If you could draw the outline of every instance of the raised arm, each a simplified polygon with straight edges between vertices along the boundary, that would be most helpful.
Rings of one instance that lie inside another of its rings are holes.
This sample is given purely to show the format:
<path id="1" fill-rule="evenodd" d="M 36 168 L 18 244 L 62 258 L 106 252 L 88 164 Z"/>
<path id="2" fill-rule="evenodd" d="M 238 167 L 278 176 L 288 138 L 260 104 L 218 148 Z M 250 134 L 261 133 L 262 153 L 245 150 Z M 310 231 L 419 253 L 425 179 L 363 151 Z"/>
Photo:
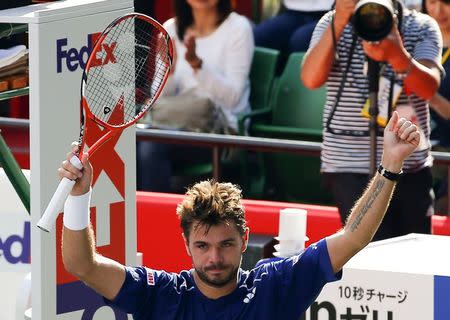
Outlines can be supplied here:
<path id="1" fill-rule="evenodd" d="M 313 35 L 312 43 L 305 56 L 303 61 L 303 65 L 301 69 L 301 79 L 305 86 L 311 89 L 320 88 L 326 81 L 333 65 L 335 58 L 335 50 L 333 42 L 333 30 L 331 26 L 333 23 L 336 42 L 338 42 L 345 27 L 348 23 L 357 2 L 357 0 L 337 0 L 335 12 L 333 14 L 329 13 L 326 17 L 330 20 L 327 26 L 325 21 L 320 21 Z M 320 37 L 318 41 L 314 43 L 316 37 Z"/>
<path id="2" fill-rule="evenodd" d="M 378 173 L 377 172 L 368 187 L 353 208 L 344 228 L 342 230 L 326 239 L 331 262 L 334 272 L 341 270 L 345 263 L 371 241 L 381 222 L 385 214 L 395 186 L 395 182 Z M 403 118 L 399 119 L 397 112 L 394 112 L 384 132 L 384 148 L 381 162 L 384 169 L 393 173 L 398 173 L 402 170 L 403 161 L 415 150 L 419 143 L 420 137 L 417 127 L 409 121 Z"/>
<path id="3" fill-rule="evenodd" d="M 79 170 L 70 164 L 69 160 L 74 154 L 70 152 L 67 159 L 59 170 L 60 177 L 66 177 L 73 180 L 78 179 L 66 203 L 64 211 L 64 221 L 62 245 L 62 253 L 64 265 L 67 271 L 71 273 L 107 299 L 112 300 L 118 293 L 125 279 L 125 271 L 124 266 L 117 262 L 102 256 L 96 252 L 94 234 L 89 221 L 89 212 L 90 186 L 92 179 L 92 168 L 85 154 L 82 159 L 83 169 Z M 73 145 L 73 153 L 76 149 L 76 145 Z"/>

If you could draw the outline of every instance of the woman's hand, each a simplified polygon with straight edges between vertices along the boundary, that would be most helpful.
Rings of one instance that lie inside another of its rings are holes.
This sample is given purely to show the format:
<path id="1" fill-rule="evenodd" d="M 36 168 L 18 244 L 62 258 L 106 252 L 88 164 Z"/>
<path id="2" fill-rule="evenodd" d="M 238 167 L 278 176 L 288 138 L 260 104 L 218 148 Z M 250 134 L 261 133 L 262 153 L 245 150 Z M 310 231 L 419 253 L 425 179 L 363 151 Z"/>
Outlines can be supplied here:
<path id="1" fill-rule="evenodd" d="M 197 56 L 196 51 L 196 33 L 192 31 L 187 30 L 184 37 L 184 44 L 186 48 L 185 58 L 186 60 L 190 65 L 193 69 L 197 69 L 201 67 L 202 60 Z"/>

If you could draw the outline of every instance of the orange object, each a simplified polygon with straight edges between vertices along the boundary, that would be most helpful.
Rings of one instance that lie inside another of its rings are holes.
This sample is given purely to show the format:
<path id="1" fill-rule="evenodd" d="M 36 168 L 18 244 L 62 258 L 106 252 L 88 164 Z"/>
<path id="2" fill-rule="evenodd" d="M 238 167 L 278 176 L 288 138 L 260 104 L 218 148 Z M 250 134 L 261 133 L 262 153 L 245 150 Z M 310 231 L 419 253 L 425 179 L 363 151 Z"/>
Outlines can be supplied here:
<path id="1" fill-rule="evenodd" d="M 6 81 L 0 81 L 0 92 L 2 92 L 8 90 L 8 82 Z"/>
<path id="2" fill-rule="evenodd" d="M 4 78 L 3 80 L 6 80 L 8 84 L 8 86 L 10 90 L 15 89 L 17 89 L 25 87 L 28 85 L 29 78 L 28 74 L 17 74 L 19 75 L 15 75 Z"/>

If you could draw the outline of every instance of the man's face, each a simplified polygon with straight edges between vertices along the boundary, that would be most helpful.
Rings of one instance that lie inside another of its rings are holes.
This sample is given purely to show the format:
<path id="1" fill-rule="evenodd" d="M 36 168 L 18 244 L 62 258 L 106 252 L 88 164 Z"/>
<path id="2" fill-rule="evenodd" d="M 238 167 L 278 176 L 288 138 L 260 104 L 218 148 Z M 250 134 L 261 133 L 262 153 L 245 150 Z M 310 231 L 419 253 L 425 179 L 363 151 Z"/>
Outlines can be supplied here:
<path id="1" fill-rule="evenodd" d="M 189 239 L 186 239 L 184 235 L 186 248 L 193 261 L 194 268 L 201 281 L 212 287 L 221 288 L 233 282 L 236 283 L 237 272 L 240 266 L 242 254 L 246 250 L 248 235 L 248 229 L 242 237 L 233 222 L 211 226 L 207 232 L 207 226 L 203 225 L 198 226 L 194 222 L 190 232 Z"/>

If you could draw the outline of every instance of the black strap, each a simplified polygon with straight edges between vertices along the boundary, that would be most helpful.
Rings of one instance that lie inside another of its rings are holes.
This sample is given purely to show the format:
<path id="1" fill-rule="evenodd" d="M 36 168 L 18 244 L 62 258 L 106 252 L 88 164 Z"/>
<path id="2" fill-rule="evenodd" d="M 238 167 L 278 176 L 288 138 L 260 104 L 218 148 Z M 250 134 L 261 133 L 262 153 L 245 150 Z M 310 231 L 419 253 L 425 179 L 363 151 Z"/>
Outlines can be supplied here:
<path id="1" fill-rule="evenodd" d="M 389 101 L 388 106 L 388 114 L 389 118 L 392 114 L 393 110 L 393 90 L 395 82 L 395 72 L 393 72 L 390 81 Z M 403 7 L 401 3 L 397 1 L 394 2 L 396 2 L 397 10 L 397 16 L 398 22 L 397 20 L 399 32 L 402 37 L 403 34 L 403 24 L 402 26 L 403 18 Z"/>
<path id="2" fill-rule="evenodd" d="M 394 173 L 387 170 L 380 164 L 377 171 L 378 171 L 378 173 L 387 179 L 392 181 L 397 182 L 399 181 L 403 174 L 403 173 L 402 169 L 399 173 Z"/>
<path id="3" fill-rule="evenodd" d="M 366 130 L 358 130 L 336 129 L 331 128 L 331 122 L 341 98 L 343 89 L 351 63 L 352 56 L 356 47 L 357 37 L 353 31 L 352 43 L 350 49 L 349 55 L 344 74 L 341 80 L 334 104 L 332 109 L 328 117 L 326 124 L 326 130 L 331 133 L 336 135 L 357 136 L 370 136 L 370 132 L 369 128 Z M 392 115 L 393 103 L 393 91 L 395 80 L 395 74 L 390 79 L 389 99 L 388 106 L 388 116 Z M 401 35 L 403 34 L 402 30 L 403 10 L 402 4 L 396 0 L 397 8 L 397 15 L 398 21 L 399 31 Z M 334 24 L 335 11 L 332 16 L 331 27 L 334 51 L 335 51 L 335 56 L 338 60 L 339 57 L 337 47 L 337 43 Z M 382 136 L 384 131 L 380 130 L 377 133 L 378 136 Z"/>
<path id="4" fill-rule="evenodd" d="M 331 128 L 331 121 L 337 108 L 337 106 L 340 100 L 345 82 L 346 81 L 351 62 L 354 51 L 356 46 L 357 38 L 356 34 L 353 33 L 352 41 L 348 58 L 343 76 L 341 80 L 334 104 L 328 117 L 326 124 L 326 130 L 331 133 L 337 135 L 365 136 L 368 135 L 368 131 L 359 131 L 340 129 L 335 129 Z M 336 38 L 334 26 L 334 13 L 331 21 L 332 25 L 331 30 L 333 34 L 333 43 Z M 337 43 L 334 43 L 334 48 L 336 54 L 337 52 Z"/>
<path id="5" fill-rule="evenodd" d="M 390 81 L 389 97 L 388 104 L 388 110 L 387 110 L 389 117 L 392 115 L 393 107 L 393 91 L 395 80 L 395 75 L 392 75 Z"/>

